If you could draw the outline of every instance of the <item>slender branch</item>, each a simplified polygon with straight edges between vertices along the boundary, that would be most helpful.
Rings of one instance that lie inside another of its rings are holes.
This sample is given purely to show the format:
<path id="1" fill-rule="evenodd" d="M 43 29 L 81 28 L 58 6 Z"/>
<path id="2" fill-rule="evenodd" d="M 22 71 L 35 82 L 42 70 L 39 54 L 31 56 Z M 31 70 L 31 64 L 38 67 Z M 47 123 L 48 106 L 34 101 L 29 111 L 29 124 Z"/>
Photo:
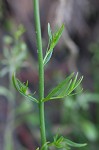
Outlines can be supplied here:
<path id="1" fill-rule="evenodd" d="M 44 73 L 43 58 L 42 45 L 41 30 L 40 20 L 39 9 L 39 0 L 33 0 L 34 4 L 33 2 L 34 6 L 34 11 L 35 23 L 36 35 L 37 45 L 38 51 L 38 55 L 39 71 L 39 108 L 40 124 L 41 139 L 41 143 L 43 146 L 46 142 L 46 139 L 45 126 L 44 109 L 44 102 L 40 101 L 44 98 Z M 46 146 L 44 150 L 47 150 L 47 148 Z"/>

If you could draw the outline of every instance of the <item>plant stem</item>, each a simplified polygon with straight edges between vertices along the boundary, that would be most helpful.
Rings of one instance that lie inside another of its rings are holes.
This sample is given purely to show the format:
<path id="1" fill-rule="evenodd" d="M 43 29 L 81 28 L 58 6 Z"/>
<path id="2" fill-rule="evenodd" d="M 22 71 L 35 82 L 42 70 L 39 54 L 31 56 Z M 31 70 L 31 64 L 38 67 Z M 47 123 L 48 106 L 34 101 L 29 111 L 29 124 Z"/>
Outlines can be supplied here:
<path id="1" fill-rule="evenodd" d="M 44 102 L 40 101 L 44 98 L 44 73 L 43 58 L 42 45 L 41 30 L 40 20 L 39 7 L 39 0 L 33 0 L 34 2 L 34 11 L 35 23 L 36 35 L 37 45 L 38 51 L 38 55 L 39 71 L 39 108 L 40 124 L 41 140 L 41 145 L 43 146 L 46 142 L 46 137 L 45 128 L 45 124 L 44 109 Z M 46 146 L 44 150 L 47 150 L 47 148 Z"/>
<path id="2" fill-rule="evenodd" d="M 8 97 L 8 108 L 7 121 L 5 129 L 4 138 L 4 150 L 13 150 L 14 146 L 13 133 L 14 127 L 15 117 L 15 113 L 14 109 L 15 105 L 14 96 L 13 98 L 9 96 Z M 15 97 L 15 91 L 12 84 L 12 73 L 14 73 L 10 71 L 9 76 L 9 91 L 12 92 Z"/>

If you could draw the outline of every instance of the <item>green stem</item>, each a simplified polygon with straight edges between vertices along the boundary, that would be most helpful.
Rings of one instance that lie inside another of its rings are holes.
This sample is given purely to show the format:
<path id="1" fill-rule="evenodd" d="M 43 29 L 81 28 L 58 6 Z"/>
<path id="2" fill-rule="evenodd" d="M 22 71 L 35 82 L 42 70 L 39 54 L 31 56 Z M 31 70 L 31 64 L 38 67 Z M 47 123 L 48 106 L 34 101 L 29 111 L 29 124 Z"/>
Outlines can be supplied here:
<path id="1" fill-rule="evenodd" d="M 14 97 L 13 98 L 9 96 L 8 97 L 8 108 L 7 123 L 5 128 L 4 141 L 4 150 L 13 150 L 14 146 L 13 135 L 14 126 L 15 118 L 15 113 L 14 108 L 15 104 Z M 11 91 L 15 97 L 15 92 L 13 88 L 12 81 L 12 73 L 10 70 L 9 77 L 9 91 Z"/>
<path id="2" fill-rule="evenodd" d="M 40 20 L 39 9 L 39 0 L 33 0 L 34 4 L 34 13 L 35 21 L 36 37 L 37 41 L 38 55 L 39 71 L 39 108 L 40 124 L 41 140 L 42 147 L 46 142 L 46 137 L 45 128 L 45 124 L 44 109 L 44 102 L 40 101 L 44 98 L 44 73 L 43 58 L 42 45 L 41 30 Z M 46 146 L 44 150 L 47 150 L 47 148 Z"/>

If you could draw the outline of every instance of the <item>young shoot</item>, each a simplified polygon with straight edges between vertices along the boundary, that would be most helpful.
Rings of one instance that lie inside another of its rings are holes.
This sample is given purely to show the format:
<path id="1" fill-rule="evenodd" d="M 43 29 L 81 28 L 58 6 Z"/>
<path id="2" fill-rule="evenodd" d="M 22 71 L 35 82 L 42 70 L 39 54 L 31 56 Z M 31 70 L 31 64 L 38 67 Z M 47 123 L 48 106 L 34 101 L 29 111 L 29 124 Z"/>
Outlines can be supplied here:
<path id="1" fill-rule="evenodd" d="M 41 141 L 41 147 L 36 149 L 37 150 L 48 150 L 49 147 L 53 146 L 59 149 L 63 149 L 61 148 L 68 150 L 71 148 L 69 147 L 82 147 L 87 145 L 85 144 L 78 144 L 73 142 L 62 136 L 57 135 L 54 137 L 54 141 L 52 143 L 48 141 L 47 143 L 46 135 L 45 124 L 44 105 L 45 102 L 52 100 L 64 99 L 66 96 L 70 96 L 73 94 L 78 94 L 73 91 L 81 84 L 81 83 L 83 79 L 83 76 L 79 78 L 78 77 L 78 72 L 76 75 L 73 73 L 67 77 L 60 83 L 55 87 L 54 87 L 52 91 L 48 93 L 48 94 L 45 98 L 44 93 L 44 68 L 45 66 L 50 60 L 51 59 L 54 48 L 57 44 L 59 40 L 60 39 L 64 29 L 64 25 L 63 25 L 54 33 L 53 34 L 49 22 L 48 25 L 48 32 L 49 40 L 48 45 L 44 59 L 43 57 L 42 44 L 41 29 L 40 21 L 39 6 L 39 0 L 33 0 L 34 11 L 35 23 L 36 36 L 38 53 L 38 64 L 39 68 L 38 72 L 39 76 L 39 98 L 37 99 L 33 96 L 35 95 L 28 94 L 28 82 L 24 83 L 23 83 L 16 78 L 15 73 L 14 73 L 12 77 L 13 83 L 17 91 L 19 92 L 28 99 L 33 101 L 37 103 L 39 110 L 40 129 Z"/>

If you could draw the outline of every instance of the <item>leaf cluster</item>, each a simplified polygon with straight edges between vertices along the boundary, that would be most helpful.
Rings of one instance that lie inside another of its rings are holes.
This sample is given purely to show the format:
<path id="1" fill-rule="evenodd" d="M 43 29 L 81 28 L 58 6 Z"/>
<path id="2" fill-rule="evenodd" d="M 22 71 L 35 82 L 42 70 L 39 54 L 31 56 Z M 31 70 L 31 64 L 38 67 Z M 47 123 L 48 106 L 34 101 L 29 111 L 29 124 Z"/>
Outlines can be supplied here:
<path id="1" fill-rule="evenodd" d="M 78 76 L 78 72 L 76 75 L 73 73 L 67 77 L 65 79 L 49 92 L 47 96 L 40 100 L 35 98 L 34 95 L 29 94 L 28 89 L 28 81 L 25 83 L 23 83 L 16 78 L 15 73 L 14 73 L 12 77 L 12 80 L 15 87 L 18 92 L 19 92 L 28 99 L 39 104 L 41 102 L 46 102 L 50 100 L 56 100 L 66 98 L 64 97 L 73 95 L 78 93 L 76 93 L 75 94 L 75 89 L 80 85 L 83 79 L 83 77 L 82 75 L 79 79 Z M 48 45 L 45 56 L 43 60 L 43 64 L 44 66 L 48 63 L 51 58 L 53 51 L 54 48 L 58 42 L 61 36 L 64 29 L 64 25 L 61 26 L 56 32 L 52 34 L 51 28 L 49 23 L 48 25 L 48 32 L 49 40 Z M 54 147 L 59 149 L 63 149 L 68 150 L 72 147 L 82 147 L 87 145 L 85 144 L 79 144 L 71 141 L 67 139 L 62 136 L 59 136 L 58 134 L 54 137 L 54 141 L 52 143 L 48 142 L 47 142 L 42 146 L 40 150 L 44 150 L 47 145 L 49 148 L 53 146 Z M 77 92 L 79 93 L 80 92 L 83 90 L 81 90 Z M 36 149 L 39 150 L 39 148 Z"/>
<path id="2" fill-rule="evenodd" d="M 71 75 L 65 78 L 65 80 L 64 80 L 60 83 L 59 84 L 59 85 L 54 88 L 53 89 L 45 98 L 40 101 L 45 102 L 50 100 L 61 99 L 67 96 L 68 96 L 72 95 L 74 91 L 80 84 L 82 82 L 83 76 L 78 79 L 78 72 L 75 76 L 74 73 L 71 74 Z M 64 29 L 64 25 L 61 26 L 56 32 L 52 34 L 51 28 L 49 22 L 48 25 L 48 31 L 49 41 L 48 46 L 45 57 L 44 56 L 43 65 L 45 65 L 49 61 L 52 55 L 53 50 L 56 45 L 58 42 L 61 36 Z M 27 94 L 28 84 L 28 82 L 25 84 L 18 80 L 15 76 L 15 73 L 12 78 L 15 88 L 23 95 L 29 99 L 35 102 L 39 103 L 39 101 L 31 95 L 29 94 Z"/>
<path id="3" fill-rule="evenodd" d="M 69 76 L 57 86 L 43 99 L 40 101 L 45 102 L 51 100 L 60 99 L 65 98 L 63 97 L 69 96 L 73 94 L 78 94 L 76 93 L 71 93 L 77 88 L 81 82 L 83 78 L 84 77 L 80 77 L 77 81 L 78 76 L 78 72 L 76 75 L 77 76 L 74 76 L 74 73 Z M 24 96 L 30 100 L 35 101 L 33 102 L 39 103 L 39 99 L 38 101 L 33 95 L 29 94 L 28 93 L 28 82 L 27 80 L 26 84 L 21 82 L 22 81 L 18 81 L 20 80 L 16 78 L 15 74 L 13 74 L 12 79 L 14 85 L 17 91 L 18 91 Z M 79 92 L 81 92 L 80 90 Z"/>
<path id="4" fill-rule="evenodd" d="M 46 142 L 40 149 L 39 147 L 35 150 L 45 150 L 43 149 L 47 146 L 49 149 L 53 147 L 59 149 L 61 149 L 62 150 L 62 149 L 66 150 L 70 150 L 72 146 L 73 147 L 78 148 L 86 146 L 88 144 L 84 143 L 83 144 L 81 143 L 76 143 L 62 136 L 59 136 L 59 134 L 56 134 L 54 137 L 54 138 L 53 142 Z"/>
<path id="5" fill-rule="evenodd" d="M 49 40 L 47 49 L 46 54 L 43 61 L 43 65 L 46 65 L 49 61 L 51 58 L 53 51 L 54 48 L 57 44 L 61 36 L 64 29 L 64 25 L 61 26 L 56 32 L 52 34 L 51 28 L 49 22 L 48 25 L 48 32 Z"/>
<path id="6" fill-rule="evenodd" d="M 72 148 L 70 147 L 74 147 L 78 148 L 83 147 L 87 145 L 86 143 L 82 144 L 76 143 L 68 139 L 63 137 L 64 136 L 59 136 L 57 133 L 54 137 L 54 141 L 52 143 L 48 144 L 50 148 L 52 146 L 53 146 L 59 149 L 71 150 L 70 149 Z"/>
<path id="7" fill-rule="evenodd" d="M 27 80 L 26 84 L 21 82 L 21 81 L 18 80 L 15 76 L 15 74 L 13 74 L 12 79 L 14 86 L 15 87 L 17 91 L 30 100 L 34 101 L 34 102 L 38 103 L 38 100 L 32 96 L 32 95 L 28 93 L 28 82 Z"/>
<path id="8" fill-rule="evenodd" d="M 81 77 L 77 80 L 78 76 L 78 72 L 74 78 L 74 73 L 73 73 L 64 80 L 50 92 L 47 97 L 46 97 L 41 101 L 45 101 L 44 102 L 49 100 L 60 99 L 61 99 L 67 96 L 71 96 L 73 94 L 78 94 L 76 93 L 72 93 L 80 84 L 82 82 L 83 76 Z"/>

